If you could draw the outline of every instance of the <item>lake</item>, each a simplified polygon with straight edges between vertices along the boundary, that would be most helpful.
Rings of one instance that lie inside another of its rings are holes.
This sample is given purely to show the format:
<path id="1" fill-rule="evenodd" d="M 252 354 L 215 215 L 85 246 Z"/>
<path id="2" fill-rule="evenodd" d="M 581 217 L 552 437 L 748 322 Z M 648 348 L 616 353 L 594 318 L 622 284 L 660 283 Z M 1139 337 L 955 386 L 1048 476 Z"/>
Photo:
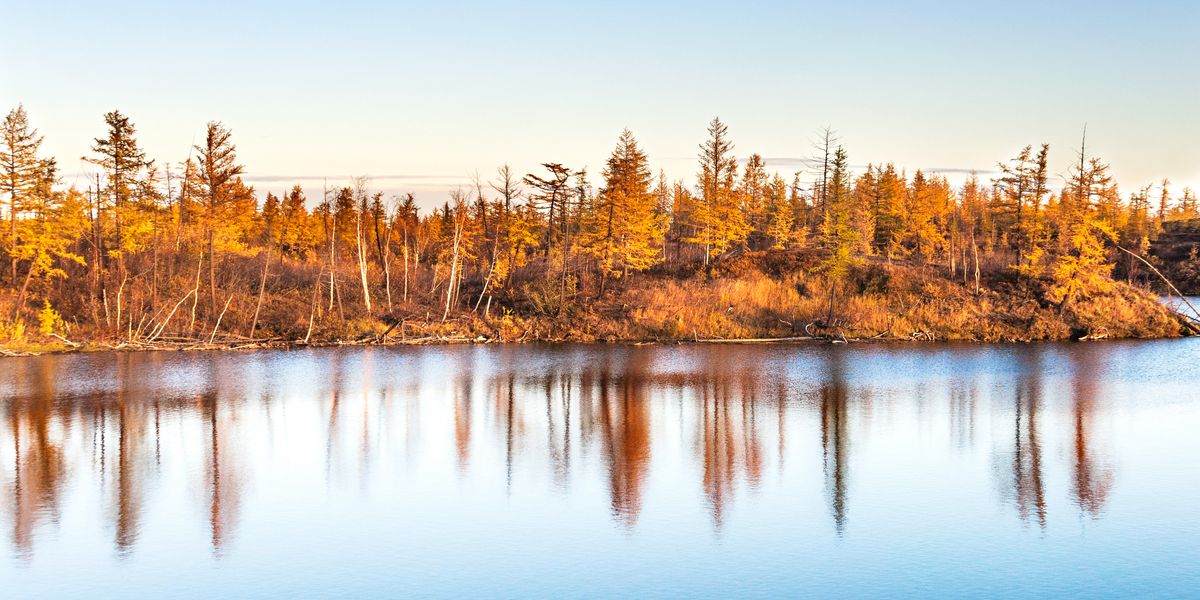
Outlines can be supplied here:
<path id="1" fill-rule="evenodd" d="M 0 594 L 7 598 L 114 597 L 820 597 L 1182 597 L 1200 590 L 1200 339 L 1032 345 L 563 345 L 342 348 L 258 352 L 114 353 L 0 359 L 0 545 Z"/>

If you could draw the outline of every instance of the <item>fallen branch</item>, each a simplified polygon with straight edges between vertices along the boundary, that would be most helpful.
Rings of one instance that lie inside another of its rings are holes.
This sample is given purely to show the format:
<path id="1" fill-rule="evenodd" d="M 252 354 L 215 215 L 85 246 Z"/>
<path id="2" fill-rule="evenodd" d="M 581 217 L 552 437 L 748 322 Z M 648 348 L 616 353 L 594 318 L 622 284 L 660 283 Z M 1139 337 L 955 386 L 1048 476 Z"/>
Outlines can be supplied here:
<path id="1" fill-rule="evenodd" d="M 50 336 L 58 339 L 72 348 L 78 348 L 82 346 L 82 344 L 74 342 L 58 334 L 52 333 L 51 332 Z"/>
<path id="2" fill-rule="evenodd" d="M 794 336 L 790 337 L 768 338 L 741 338 L 723 339 L 699 338 L 692 340 L 696 343 L 744 344 L 763 343 L 781 343 L 801 341 L 812 341 L 824 338 L 812 336 Z"/>
<path id="3" fill-rule="evenodd" d="M 227 300 L 225 304 L 223 309 L 219 315 L 209 339 L 209 345 L 213 344 L 214 339 L 223 318 L 232 300 L 233 296 L 232 293 Z"/>
<path id="4" fill-rule="evenodd" d="M 1186 296 L 1152 264 L 1144 258 L 1137 254 L 1117 244 L 1117 248 L 1127 253 L 1131 256 L 1137 259 L 1148 267 L 1166 283 L 1170 289 L 1180 296 L 1181 300 L 1190 308 L 1197 317 L 1200 317 L 1200 311 L 1188 301 Z M 1188 319 L 1197 320 L 1189 316 Z"/>

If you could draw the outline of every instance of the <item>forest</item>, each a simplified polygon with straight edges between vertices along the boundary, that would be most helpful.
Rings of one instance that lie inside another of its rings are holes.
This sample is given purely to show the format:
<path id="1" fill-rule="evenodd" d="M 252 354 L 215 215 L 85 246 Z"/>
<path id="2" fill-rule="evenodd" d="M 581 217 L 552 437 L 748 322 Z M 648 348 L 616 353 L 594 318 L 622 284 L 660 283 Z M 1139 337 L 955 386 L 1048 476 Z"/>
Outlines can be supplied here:
<path id="1" fill-rule="evenodd" d="M 501 164 L 492 175 L 452 191 L 438 209 L 421 210 L 412 194 L 386 196 L 364 175 L 348 186 L 261 194 L 246 183 L 232 130 L 214 120 L 182 163 L 148 158 L 130 117 L 116 110 L 104 115 L 86 160 L 96 171 L 86 186 L 63 187 L 56 158 L 41 154 L 42 138 L 22 105 L 3 118 L 0 181 L 0 342 L 9 352 L 85 348 L 147 348 L 446 341 L 698 341 L 746 339 L 894 339 L 991 341 L 1171 336 L 1189 333 L 1195 325 L 1158 303 L 1157 294 L 1200 279 L 1195 246 L 1168 261 L 1155 256 L 1154 245 L 1166 231 L 1193 230 L 1198 216 L 1196 193 L 1163 180 L 1122 195 L 1105 161 L 1088 153 L 1085 134 L 1063 178 L 1049 172 L 1050 146 L 1034 143 L 1001 162 L 990 180 L 973 174 L 957 187 L 936 172 L 907 172 L 887 163 L 854 168 L 832 129 L 817 133 L 811 164 L 789 178 L 770 171 L 760 154 L 738 159 L 727 125 L 713 118 L 700 145 L 694 182 L 667 179 L 628 129 L 620 134 L 600 173 L 549 161 L 527 174 Z"/>

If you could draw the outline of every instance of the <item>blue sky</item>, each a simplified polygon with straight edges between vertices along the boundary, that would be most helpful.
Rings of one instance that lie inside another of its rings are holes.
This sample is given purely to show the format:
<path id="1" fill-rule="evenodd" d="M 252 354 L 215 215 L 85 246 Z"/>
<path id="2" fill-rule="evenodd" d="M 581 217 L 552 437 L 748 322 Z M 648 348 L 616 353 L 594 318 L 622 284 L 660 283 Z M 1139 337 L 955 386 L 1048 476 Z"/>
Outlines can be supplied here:
<path id="1" fill-rule="evenodd" d="M 890 160 L 905 168 L 990 169 L 1028 144 L 1051 143 L 1053 171 L 1065 174 L 1086 121 L 1093 152 L 1110 162 L 1125 192 L 1168 176 L 1177 185 L 1200 186 L 1200 67 L 1200 4 L 1192 2 L 860 2 L 844 6 L 832 2 L 380 3 L 246 2 L 13 2 L 0 10 L 7 25 L 0 43 L 6 62 L 0 74 L 0 104 L 7 108 L 21 102 L 68 174 L 88 169 L 77 160 L 103 130 L 102 113 L 117 107 L 132 117 L 151 156 L 177 163 L 209 119 L 221 120 L 232 129 L 248 174 L 260 190 L 283 188 L 294 179 L 319 194 L 321 179 L 366 174 L 387 191 L 414 190 L 426 205 L 440 200 L 447 189 L 477 171 L 486 179 L 502 161 L 524 172 L 547 160 L 598 171 L 623 127 L 632 128 L 658 168 L 690 180 L 706 123 L 716 114 L 729 124 L 739 157 L 755 152 L 772 159 L 809 156 L 809 140 L 820 127 L 834 126 L 855 165 Z M 797 167 L 783 159 L 773 165 L 788 174 Z"/>

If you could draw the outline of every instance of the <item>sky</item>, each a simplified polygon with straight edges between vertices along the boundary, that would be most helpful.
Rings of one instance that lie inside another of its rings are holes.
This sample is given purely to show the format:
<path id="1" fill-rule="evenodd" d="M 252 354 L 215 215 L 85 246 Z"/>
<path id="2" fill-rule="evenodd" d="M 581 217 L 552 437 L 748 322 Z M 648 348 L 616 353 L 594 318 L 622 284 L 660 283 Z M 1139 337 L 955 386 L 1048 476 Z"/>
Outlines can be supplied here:
<path id="1" fill-rule="evenodd" d="M 630 127 L 652 159 L 670 177 L 694 180 L 696 152 L 714 115 L 728 124 L 738 158 L 758 153 L 789 179 L 819 129 L 833 127 L 855 166 L 888 161 L 907 169 L 943 170 L 953 181 L 973 169 L 983 178 L 1027 144 L 1050 143 L 1052 172 L 1066 174 L 1086 123 L 1089 151 L 1110 163 L 1124 193 L 1163 178 L 1200 189 L 1200 2 L 1013 1 L 1005 2 L 554 2 L 97 2 L 6 0 L 1 6 L 0 108 L 24 104 L 34 126 L 45 135 L 44 151 L 58 157 L 67 184 L 84 181 L 93 168 L 80 160 L 104 129 L 102 114 L 116 108 L 130 116 L 149 155 L 164 163 L 182 162 L 210 119 L 230 127 L 249 181 L 261 192 L 303 184 L 311 198 L 354 175 L 370 175 L 373 187 L 392 193 L 411 191 L 428 207 L 476 173 L 486 181 L 502 162 L 525 174 L 549 160 L 598 174 L 622 129 Z"/>

